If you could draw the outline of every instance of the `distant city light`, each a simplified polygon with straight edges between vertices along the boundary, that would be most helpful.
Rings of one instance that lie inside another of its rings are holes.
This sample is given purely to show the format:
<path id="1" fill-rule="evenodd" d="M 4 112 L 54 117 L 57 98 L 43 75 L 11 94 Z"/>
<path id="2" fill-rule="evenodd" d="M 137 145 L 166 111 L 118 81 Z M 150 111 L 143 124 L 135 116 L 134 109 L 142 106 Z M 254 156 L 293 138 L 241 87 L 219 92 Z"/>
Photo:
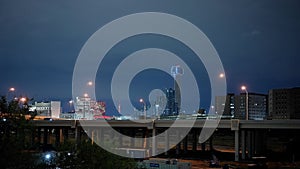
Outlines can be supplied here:
<path id="1" fill-rule="evenodd" d="M 88 97 L 88 94 L 86 93 L 85 92 L 84 97 Z"/>
<path id="2" fill-rule="evenodd" d="M 247 89 L 246 86 L 242 85 L 244 86 L 241 86 L 241 90 L 246 90 Z"/>
<path id="3" fill-rule="evenodd" d="M 73 100 L 71 100 L 70 99 L 69 104 L 72 104 L 73 102 Z"/>

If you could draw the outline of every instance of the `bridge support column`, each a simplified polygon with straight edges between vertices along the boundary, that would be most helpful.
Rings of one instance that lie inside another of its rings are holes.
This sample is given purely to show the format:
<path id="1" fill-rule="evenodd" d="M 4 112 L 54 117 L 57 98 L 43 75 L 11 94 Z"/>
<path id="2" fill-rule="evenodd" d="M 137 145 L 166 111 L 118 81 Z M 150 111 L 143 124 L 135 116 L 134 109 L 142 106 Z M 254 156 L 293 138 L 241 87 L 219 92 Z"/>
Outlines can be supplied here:
<path id="1" fill-rule="evenodd" d="M 209 143 L 210 151 L 213 151 L 214 150 L 213 145 L 213 134 L 209 139 Z"/>
<path id="2" fill-rule="evenodd" d="M 102 137 L 104 136 L 103 133 L 102 128 L 98 128 L 96 131 L 96 142 L 99 143 L 103 142 L 104 138 Z"/>
<path id="3" fill-rule="evenodd" d="M 43 141 L 43 145 L 47 145 L 48 143 L 48 130 L 50 130 L 46 127 L 45 126 L 44 131 L 43 135 L 44 133 Z"/>
<path id="4" fill-rule="evenodd" d="M 235 161 L 239 161 L 239 130 L 235 130 L 234 133 L 235 131 Z"/>
<path id="5" fill-rule="evenodd" d="M 235 161 L 239 161 L 241 159 L 239 159 L 240 143 L 240 139 L 239 132 L 240 134 L 239 127 L 240 129 L 239 124 L 239 120 L 237 119 L 232 119 L 231 122 L 231 130 L 235 132 Z"/>
<path id="6" fill-rule="evenodd" d="M 131 135 L 130 142 L 130 147 L 136 147 L 135 143 L 135 139 L 134 138 L 136 137 L 136 133 L 135 129 L 133 129 L 130 134 Z"/>
<path id="7" fill-rule="evenodd" d="M 59 128 L 55 128 L 54 130 L 55 134 L 55 145 L 57 148 L 60 144 L 60 137 L 61 139 L 60 134 L 60 129 Z"/>
<path id="8" fill-rule="evenodd" d="M 176 145 L 176 155 L 179 155 L 181 151 L 181 141 Z M 176 132 L 176 134 L 177 140 L 181 140 L 181 138 L 180 131 L 178 130 L 180 130 L 179 128 Z"/>
<path id="9" fill-rule="evenodd" d="M 201 143 L 201 151 L 204 151 L 202 152 L 206 151 L 206 142 L 202 142 L 204 143 Z"/>
<path id="10" fill-rule="evenodd" d="M 36 130 L 37 129 L 32 129 L 31 132 L 31 146 L 34 146 L 35 142 Z"/>
<path id="11" fill-rule="evenodd" d="M 251 159 L 255 154 L 255 133 L 257 132 L 253 131 L 252 130 L 252 134 L 250 135 L 252 135 L 251 140 L 251 148 L 252 146 L 251 151 Z"/>
<path id="12" fill-rule="evenodd" d="M 165 151 L 165 155 L 168 155 L 168 151 L 170 146 L 169 145 L 169 132 L 167 129 L 165 132 L 165 148 L 164 146 Z"/>
<path id="13" fill-rule="evenodd" d="M 68 128 L 63 128 L 63 141 L 65 144 L 68 140 L 69 135 L 68 130 Z"/>
<path id="14" fill-rule="evenodd" d="M 197 139 L 198 141 L 197 132 L 196 130 L 193 130 L 193 140 L 192 147 L 192 151 L 195 152 L 197 151 L 197 144 L 198 143 Z"/>
<path id="15" fill-rule="evenodd" d="M 254 154 L 259 155 L 263 155 L 265 152 L 265 142 L 266 144 L 265 139 L 266 141 L 265 135 L 267 134 L 263 133 L 266 131 L 256 130 L 254 134 Z"/>
<path id="16" fill-rule="evenodd" d="M 184 154 L 187 154 L 188 150 L 188 135 L 186 135 L 186 136 L 183 140 L 183 148 Z"/>
<path id="17" fill-rule="evenodd" d="M 246 137 L 246 132 L 247 131 L 243 130 L 241 132 L 241 140 L 242 154 L 242 160 L 245 160 L 246 158 L 246 140 L 245 135 Z"/>
<path id="18" fill-rule="evenodd" d="M 120 134 L 116 136 L 118 136 L 117 140 L 118 138 L 118 144 L 121 149 L 123 145 L 123 138 L 122 134 Z M 121 133 L 122 133 L 122 129 L 119 129 L 118 132 Z"/>
<path id="19" fill-rule="evenodd" d="M 247 153 L 247 157 L 249 160 L 252 156 L 251 154 L 252 148 L 252 144 L 251 131 L 247 131 L 246 141 Z"/>
<path id="20" fill-rule="evenodd" d="M 92 146 L 94 144 L 95 140 L 95 131 L 96 130 L 92 129 L 91 134 L 91 138 Z"/>
<path id="21" fill-rule="evenodd" d="M 143 147 L 145 150 L 148 146 L 147 138 L 148 136 L 148 129 L 145 129 L 143 133 L 145 134 L 143 134 L 144 140 Z"/>
<path id="22" fill-rule="evenodd" d="M 79 144 L 80 144 L 81 138 L 81 127 L 76 126 L 75 129 L 75 138 L 76 144 L 75 145 L 75 149 L 77 149 Z"/>
<path id="23" fill-rule="evenodd" d="M 64 137 L 63 132 L 63 128 L 60 128 L 59 130 L 60 138 L 59 142 L 62 143 L 63 143 Z"/>
<path id="24" fill-rule="evenodd" d="M 37 131 L 38 133 L 37 135 L 38 145 L 42 144 L 41 143 L 41 128 L 39 126 L 37 130 L 39 131 Z"/>
<path id="25" fill-rule="evenodd" d="M 154 127 L 152 130 L 152 156 L 155 156 L 156 154 L 157 145 L 157 141 L 155 135 L 156 137 L 156 130 Z"/>

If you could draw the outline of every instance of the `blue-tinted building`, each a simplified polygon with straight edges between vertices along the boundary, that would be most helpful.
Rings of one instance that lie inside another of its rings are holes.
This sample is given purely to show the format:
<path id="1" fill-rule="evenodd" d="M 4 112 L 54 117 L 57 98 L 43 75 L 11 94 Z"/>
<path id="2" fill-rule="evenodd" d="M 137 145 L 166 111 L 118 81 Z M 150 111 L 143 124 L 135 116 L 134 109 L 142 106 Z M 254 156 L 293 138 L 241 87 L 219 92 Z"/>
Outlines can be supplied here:
<path id="1" fill-rule="evenodd" d="M 175 99 L 176 94 L 174 89 L 170 88 L 165 91 L 165 92 L 167 100 L 166 104 L 165 109 L 162 114 L 161 116 L 163 117 L 170 116 L 177 116 L 179 113 L 178 107 L 178 103 L 176 101 L 176 97 Z"/>

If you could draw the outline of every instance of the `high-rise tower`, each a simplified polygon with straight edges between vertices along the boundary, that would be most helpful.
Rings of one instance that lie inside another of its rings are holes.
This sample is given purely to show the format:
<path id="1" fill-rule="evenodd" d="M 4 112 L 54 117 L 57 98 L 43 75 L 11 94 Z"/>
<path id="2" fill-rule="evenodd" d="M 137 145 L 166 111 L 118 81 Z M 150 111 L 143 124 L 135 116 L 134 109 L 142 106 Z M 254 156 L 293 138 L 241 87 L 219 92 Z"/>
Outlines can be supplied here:
<path id="1" fill-rule="evenodd" d="M 181 76 L 183 75 L 184 71 L 182 67 L 179 66 L 181 65 L 175 65 L 177 66 L 172 66 L 171 69 L 171 75 L 173 76 L 174 80 L 175 99 L 175 102 L 177 106 L 177 107 L 173 109 L 178 110 L 176 111 L 180 112 L 181 104 L 181 99 L 180 86 L 179 88 L 181 81 Z"/>

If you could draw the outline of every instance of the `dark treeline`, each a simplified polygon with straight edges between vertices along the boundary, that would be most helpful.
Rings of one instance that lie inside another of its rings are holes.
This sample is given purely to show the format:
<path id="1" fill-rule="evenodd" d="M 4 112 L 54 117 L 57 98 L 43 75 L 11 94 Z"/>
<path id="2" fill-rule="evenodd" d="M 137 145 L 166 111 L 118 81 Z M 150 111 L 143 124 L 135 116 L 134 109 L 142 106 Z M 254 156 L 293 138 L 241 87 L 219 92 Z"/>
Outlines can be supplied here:
<path id="1" fill-rule="evenodd" d="M 137 168 L 136 162 L 132 159 L 121 157 L 110 153 L 95 144 L 91 144 L 91 140 L 85 140 L 75 147 L 75 141 L 66 142 L 55 148 L 51 158 L 47 159 L 44 156 L 48 153 L 43 151 L 43 145 L 39 145 L 34 142 L 34 133 L 36 129 L 30 122 L 36 114 L 35 112 L 28 112 L 28 101 L 31 100 L 27 98 L 21 102 L 18 98 L 7 102 L 6 96 L 2 96 L 0 99 L 0 167 L 6 169 L 22 169 L 29 168 L 27 169 L 63 168 L 71 168 L 98 169 L 117 168 L 128 169 Z"/>

